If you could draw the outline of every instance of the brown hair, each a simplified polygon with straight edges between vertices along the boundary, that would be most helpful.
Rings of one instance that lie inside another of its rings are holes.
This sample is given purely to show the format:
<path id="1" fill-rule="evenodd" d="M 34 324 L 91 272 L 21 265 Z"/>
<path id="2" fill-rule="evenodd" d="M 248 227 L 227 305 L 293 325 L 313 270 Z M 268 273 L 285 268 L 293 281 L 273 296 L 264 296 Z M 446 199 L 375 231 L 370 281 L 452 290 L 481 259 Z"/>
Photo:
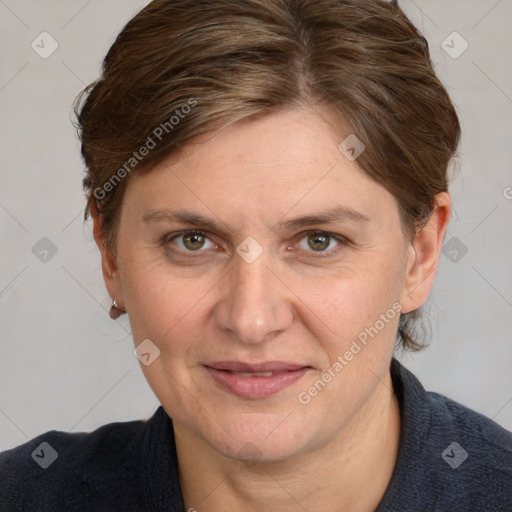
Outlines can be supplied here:
<path id="1" fill-rule="evenodd" d="M 447 168 L 460 139 L 459 121 L 449 96 L 433 70 L 426 41 L 398 7 L 382 0 L 154 0 L 126 24 L 105 57 L 100 78 L 85 89 L 75 102 L 82 152 L 87 169 L 84 185 L 87 195 L 85 219 L 92 208 L 99 213 L 107 245 L 115 255 L 117 227 L 126 184 L 140 160 L 142 168 L 150 168 L 195 137 L 247 117 L 321 102 L 329 104 L 367 147 L 357 160 L 363 170 L 395 196 L 399 205 L 403 228 L 409 239 L 427 221 L 433 211 L 436 194 L 447 190 Z M 415 340 L 414 323 L 419 314 L 418 310 L 400 316 L 399 337 L 404 348 L 418 350 L 422 345 Z"/>

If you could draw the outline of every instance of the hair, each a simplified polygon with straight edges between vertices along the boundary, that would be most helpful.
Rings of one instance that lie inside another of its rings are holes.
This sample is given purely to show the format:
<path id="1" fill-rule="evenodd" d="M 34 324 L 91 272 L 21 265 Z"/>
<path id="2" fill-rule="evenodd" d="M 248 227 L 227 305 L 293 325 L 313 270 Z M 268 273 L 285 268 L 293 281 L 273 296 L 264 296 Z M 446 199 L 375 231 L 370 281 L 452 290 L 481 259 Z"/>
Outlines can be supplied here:
<path id="1" fill-rule="evenodd" d="M 435 195 L 448 189 L 447 170 L 461 137 L 457 114 L 446 90 L 434 72 L 426 41 L 398 6 L 383 0 L 154 0 L 131 19 L 119 34 L 105 57 L 100 77 L 81 92 L 74 105 L 86 173 L 83 183 L 87 198 L 85 217 L 91 212 L 99 216 L 107 247 L 116 255 L 116 238 L 124 191 L 132 173 L 151 168 L 198 136 L 245 118 L 322 103 L 329 105 L 366 147 L 356 161 L 365 173 L 388 190 L 397 200 L 403 229 L 409 240 L 427 222 L 435 207 Z M 397 339 L 405 349 L 418 350 L 424 346 L 416 337 L 415 329 L 420 309 L 401 315 Z"/>

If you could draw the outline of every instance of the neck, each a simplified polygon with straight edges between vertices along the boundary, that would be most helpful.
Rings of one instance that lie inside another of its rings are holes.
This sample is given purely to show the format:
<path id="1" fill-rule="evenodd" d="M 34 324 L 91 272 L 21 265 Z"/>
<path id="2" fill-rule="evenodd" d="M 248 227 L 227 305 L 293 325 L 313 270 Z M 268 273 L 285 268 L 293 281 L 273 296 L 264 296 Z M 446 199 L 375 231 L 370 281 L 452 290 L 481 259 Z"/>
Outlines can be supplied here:
<path id="1" fill-rule="evenodd" d="M 203 440 L 189 430 L 180 425 L 175 425 L 175 435 L 180 471 L 180 482 L 185 504 L 185 510 L 220 512 L 227 510 L 281 512 L 305 510 L 321 510 L 325 512 L 369 512 L 375 510 L 384 495 L 392 476 L 398 454 L 400 435 L 400 413 L 397 399 L 393 391 L 390 373 L 345 429 L 337 434 L 331 441 L 320 448 L 285 461 L 260 463 L 251 465 L 222 456 Z"/>

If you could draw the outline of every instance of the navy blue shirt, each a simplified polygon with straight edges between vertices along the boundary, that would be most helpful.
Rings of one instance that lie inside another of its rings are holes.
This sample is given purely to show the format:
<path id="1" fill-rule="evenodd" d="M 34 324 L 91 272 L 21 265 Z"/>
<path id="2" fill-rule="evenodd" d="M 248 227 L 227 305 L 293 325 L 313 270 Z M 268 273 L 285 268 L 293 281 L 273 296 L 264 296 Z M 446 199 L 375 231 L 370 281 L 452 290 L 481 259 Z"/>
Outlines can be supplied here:
<path id="1" fill-rule="evenodd" d="M 24 444 L 0 454 L 0 512 L 6 512 L 142 511 L 185 512 L 178 479 L 178 467 L 172 421 L 160 406 L 149 420 L 107 424 L 90 433 L 47 432 Z M 400 405 L 402 421 L 402 431 L 398 459 L 390 484 L 376 512 L 512 512 L 512 434 L 488 418 L 439 394 L 426 391 L 415 377 L 394 358 L 391 367 L 392 383 Z"/>

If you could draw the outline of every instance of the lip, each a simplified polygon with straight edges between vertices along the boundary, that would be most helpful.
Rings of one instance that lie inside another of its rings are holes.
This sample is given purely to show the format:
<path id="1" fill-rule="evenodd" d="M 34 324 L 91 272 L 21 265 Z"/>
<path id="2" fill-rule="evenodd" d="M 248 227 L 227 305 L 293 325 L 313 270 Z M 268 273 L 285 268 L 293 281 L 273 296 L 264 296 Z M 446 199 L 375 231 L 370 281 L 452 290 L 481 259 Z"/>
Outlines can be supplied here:
<path id="1" fill-rule="evenodd" d="M 236 361 L 220 361 L 203 365 L 212 378 L 224 389 L 242 398 L 251 399 L 261 399 L 275 394 L 298 381 L 307 372 L 313 368 L 298 364 L 276 361 L 272 361 L 260 363 L 248 363 Z M 248 374 L 257 373 L 267 373 L 272 372 L 272 376 L 259 376 L 241 375 L 240 373 Z"/>

